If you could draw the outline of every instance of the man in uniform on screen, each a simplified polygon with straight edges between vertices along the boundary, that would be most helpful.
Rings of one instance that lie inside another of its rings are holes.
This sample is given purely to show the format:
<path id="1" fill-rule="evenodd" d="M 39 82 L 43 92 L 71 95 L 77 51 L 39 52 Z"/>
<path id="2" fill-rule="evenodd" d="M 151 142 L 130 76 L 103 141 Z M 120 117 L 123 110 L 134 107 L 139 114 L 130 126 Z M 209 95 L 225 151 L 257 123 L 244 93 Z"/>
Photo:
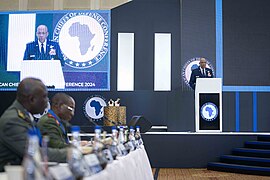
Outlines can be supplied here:
<path id="1" fill-rule="evenodd" d="M 24 55 L 24 60 L 60 60 L 62 66 L 64 66 L 65 62 L 64 61 L 63 56 L 58 43 L 47 39 L 48 35 L 49 35 L 47 26 L 43 25 L 39 25 L 37 28 L 36 37 L 37 35 L 37 40 L 34 41 L 29 43 L 26 45 L 26 49 Z"/>
<path id="2" fill-rule="evenodd" d="M 211 69 L 210 68 L 206 68 L 206 59 L 204 58 L 200 58 L 199 67 L 193 70 L 192 71 L 192 72 L 189 83 L 190 87 L 194 90 L 195 90 L 196 83 L 196 79 L 199 78 L 213 78 L 213 73 Z"/>

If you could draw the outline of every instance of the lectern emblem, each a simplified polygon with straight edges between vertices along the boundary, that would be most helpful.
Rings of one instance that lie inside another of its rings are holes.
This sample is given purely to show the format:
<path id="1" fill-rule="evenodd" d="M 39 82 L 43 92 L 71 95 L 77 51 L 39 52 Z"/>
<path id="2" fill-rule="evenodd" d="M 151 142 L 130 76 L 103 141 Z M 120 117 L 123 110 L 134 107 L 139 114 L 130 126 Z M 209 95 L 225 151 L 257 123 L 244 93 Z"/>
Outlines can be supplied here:
<path id="1" fill-rule="evenodd" d="M 207 121 L 213 121 L 217 118 L 218 114 L 218 110 L 217 106 L 214 103 L 208 102 L 204 104 L 203 103 L 203 107 L 202 105 L 200 112 L 202 113 L 200 113 L 203 119 Z"/>

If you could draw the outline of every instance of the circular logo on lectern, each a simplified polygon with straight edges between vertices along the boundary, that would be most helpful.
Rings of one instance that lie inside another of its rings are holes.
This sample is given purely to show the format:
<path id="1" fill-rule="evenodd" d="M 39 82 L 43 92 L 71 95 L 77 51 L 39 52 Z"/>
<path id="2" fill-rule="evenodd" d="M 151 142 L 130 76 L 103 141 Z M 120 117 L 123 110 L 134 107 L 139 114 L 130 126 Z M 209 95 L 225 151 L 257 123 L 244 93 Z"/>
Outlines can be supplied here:
<path id="1" fill-rule="evenodd" d="M 218 110 L 217 106 L 214 103 L 208 102 L 204 104 L 203 105 L 200 110 L 201 114 L 200 112 L 202 118 L 207 121 L 213 121 L 217 118 L 218 114 Z"/>

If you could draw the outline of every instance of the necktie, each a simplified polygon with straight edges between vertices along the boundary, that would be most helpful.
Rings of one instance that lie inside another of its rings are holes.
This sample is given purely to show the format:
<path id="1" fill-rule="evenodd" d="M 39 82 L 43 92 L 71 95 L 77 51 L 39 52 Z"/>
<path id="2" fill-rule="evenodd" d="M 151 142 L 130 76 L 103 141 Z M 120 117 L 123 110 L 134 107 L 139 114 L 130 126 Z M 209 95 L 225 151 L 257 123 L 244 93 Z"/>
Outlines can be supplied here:
<path id="1" fill-rule="evenodd" d="M 41 54 L 45 54 L 44 48 L 44 44 L 42 42 L 41 47 Z"/>

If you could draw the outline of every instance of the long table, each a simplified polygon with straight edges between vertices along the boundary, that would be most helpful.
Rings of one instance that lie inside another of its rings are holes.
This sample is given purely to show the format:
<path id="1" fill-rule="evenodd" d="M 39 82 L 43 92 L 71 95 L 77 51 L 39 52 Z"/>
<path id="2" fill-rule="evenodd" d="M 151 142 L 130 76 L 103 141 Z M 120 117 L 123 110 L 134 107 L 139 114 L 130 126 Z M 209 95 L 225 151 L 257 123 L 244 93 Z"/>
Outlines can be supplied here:
<path id="1" fill-rule="evenodd" d="M 143 148 L 135 150 L 135 151 L 129 153 L 127 156 L 121 157 L 117 160 L 113 161 L 112 163 L 107 165 L 105 169 L 99 173 L 89 177 L 85 177 L 84 180 L 143 180 L 153 180 L 153 176 L 151 168 L 147 154 L 144 148 L 143 146 Z"/>
<path id="2" fill-rule="evenodd" d="M 149 160 L 146 152 L 143 146 L 141 149 L 135 149 L 137 150 L 131 152 L 127 155 L 119 158 L 106 166 L 106 168 L 100 172 L 92 176 L 86 177 L 85 176 L 84 180 L 143 180 L 153 180 L 153 176 Z M 5 173 L 0 173 L 0 179 L 3 180 L 8 180 L 7 174 Z"/>

